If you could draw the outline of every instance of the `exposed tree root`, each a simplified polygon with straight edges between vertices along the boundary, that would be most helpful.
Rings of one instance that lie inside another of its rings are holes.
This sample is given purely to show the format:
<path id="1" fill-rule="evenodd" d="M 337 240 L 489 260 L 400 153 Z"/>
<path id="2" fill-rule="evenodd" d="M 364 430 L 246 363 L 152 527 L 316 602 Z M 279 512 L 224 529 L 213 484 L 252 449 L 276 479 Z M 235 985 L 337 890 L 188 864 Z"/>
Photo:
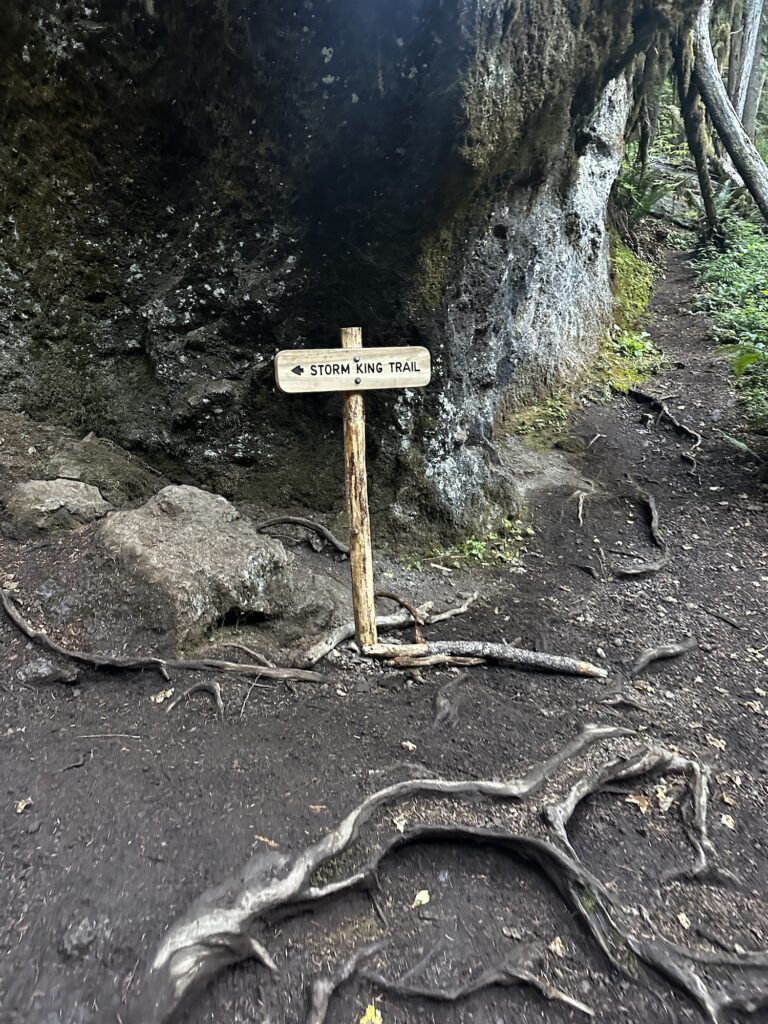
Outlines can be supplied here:
<path id="1" fill-rule="evenodd" d="M 658 572 L 665 568 L 669 561 L 667 544 L 660 528 L 658 508 L 654 496 L 639 486 L 633 479 L 632 484 L 637 497 L 647 506 L 650 517 L 649 527 L 653 543 L 660 550 L 660 556 L 655 559 L 650 559 L 631 566 L 611 566 L 610 571 L 614 576 L 623 577 L 634 577 Z"/>
<path id="2" fill-rule="evenodd" d="M 457 781 L 418 778 L 396 783 L 369 796 L 324 837 L 294 856 L 271 850 L 260 852 L 236 875 L 202 895 L 168 931 L 154 957 L 142 987 L 141 996 L 128 1019 L 136 1024 L 164 1024 L 214 975 L 224 967 L 254 956 L 266 963 L 263 945 L 255 952 L 251 932 L 255 925 L 277 910 L 292 905 L 299 908 L 367 883 L 387 850 L 380 851 L 373 865 L 356 872 L 339 882 L 318 886 L 311 881 L 317 870 L 356 841 L 362 827 L 381 806 L 413 796 L 434 794 L 448 796 L 497 798 L 503 800 L 521 800 L 534 794 L 566 761 L 602 739 L 629 735 L 627 730 L 608 727 L 588 726 L 561 750 L 521 778 L 502 781 L 487 780 Z M 398 834 L 392 841 L 393 849 L 406 842 L 406 837 Z"/>
<path id="3" fill-rule="evenodd" d="M 500 965 L 486 969 L 474 979 L 466 984 L 437 989 L 400 980 L 391 980 L 369 969 L 358 972 L 362 978 L 389 993 L 400 997 L 425 999 L 430 1001 L 453 1003 L 463 1000 L 471 995 L 492 987 L 508 987 L 529 984 L 549 1000 L 561 1002 L 589 1016 L 595 1016 L 590 1007 L 550 984 L 546 980 L 534 973 L 532 967 L 535 954 L 529 949 L 507 957 Z"/>
<path id="4" fill-rule="evenodd" d="M 353 638 L 355 634 L 355 623 L 352 621 L 337 627 L 327 635 L 314 644 L 302 657 L 302 663 L 310 667 L 316 664 L 342 643 Z M 477 599 L 479 595 L 475 592 L 461 604 L 453 608 L 449 608 L 440 613 L 431 613 L 431 602 L 416 608 L 422 623 L 428 625 L 435 624 L 465 613 Z M 405 609 L 400 612 L 385 616 L 376 616 L 377 630 L 398 629 L 414 623 L 414 615 Z"/>
<path id="5" fill-rule="evenodd" d="M 649 983 L 653 974 L 661 974 L 701 1007 L 710 1021 L 717 1022 L 727 1008 L 754 1010 L 768 1004 L 768 953 L 715 955 L 690 951 L 667 940 L 647 920 L 624 910 L 581 862 L 567 835 L 567 825 L 581 801 L 609 784 L 660 772 L 678 772 L 687 777 L 691 808 L 683 813 L 684 826 L 697 858 L 685 875 L 697 878 L 710 877 L 717 870 L 715 853 L 706 831 L 708 771 L 690 759 L 651 744 L 582 774 L 561 801 L 544 809 L 552 838 L 537 838 L 500 829 L 420 823 L 400 834 L 379 833 L 365 864 L 343 878 L 318 885 L 313 880 L 318 870 L 353 846 L 365 824 L 380 807 L 409 798 L 431 796 L 524 800 L 530 797 L 571 758 L 599 741 L 630 735 L 627 730 L 588 726 L 558 753 L 524 777 L 503 782 L 408 778 L 369 796 L 323 838 L 293 856 L 269 850 L 252 859 L 240 873 L 204 895 L 171 927 L 152 961 L 130 1021 L 145 1024 L 165 1023 L 221 967 L 254 955 L 265 963 L 271 963 L 263 943 L 254 943 L 251 933 L 278 913 L 281 919 L 345 892 L 373 887 L 382 861 L 404 847 L 419 843 L 454 842 L 490 846 L 537 865 L 614 966 L 629 977 Z M 322 1024 L 330 998 L 340 983 L 356 974 L 396 995 L 454 1001 L 490 985 L 531 984 L 548 996 L 588 1013 L 590 1009 L 537 976 L 526 962 L 510 961 L 484 972 L 468 985 L 431 989 L 407 981 L 413 970 L 394 982 L 373 970 L 358 971 L 359 964 L 377 953 L 376 947 L 365 947 L 317 986 L 308 1021 Z M 709 979 L 707 970 L 739 968 L 739 977 Z"/>
<path id="6" fill-rule="evenodd" d="M 330 1002 L 337 989 L 359 971 L 360 965 L 378 953 L 386 945 L 382 940 L 362 947 L 338 965 L 331 975 L 315 979 L 312 984 L 310 995 L 310 1005 L 305 1024 L 325 1024 Z"/>
<path id="7" fill-rule="evenodd" d="M 317 534 L 344 555 L 349 556 L 350 551 L 349 546 L 341 541 L 327 528 L 321 524 L 307 518 L 291 516 L 274 517 L 255 526 L 258 532 L 262 532 L 269 528 L 280 525 L 292 525 L 301 527 Z"/>
<path id="8" fill-rule="evenodd" d="M 689 637 L 680 642 L 649 648 L 643 651 L 633 666 L 630 673 L 631 678 L 640 675 L 649 665 L 658 660 L 674 658 L 697 648 L 699 642 L 693 637 Z"/>
<path id="9" fill-rule="evenodd" d="M 63 658 L 89 668 L 113 672 L 128 672 L 157 671 L 165 681 L 170 681 L 170 671 L 177 670 L 229 674 L 247 677 L 262 677 L 280 680 L 294 680 L 308 682 L 328 682 L 327 677 L 315 672 L 291 668 L 281 668 L 260 664 L 247 664 L 211 659 L 163 659 L 156 657 L 120 658 L 66 648 L 50 638 L 44 632 L 35 630 L 19 611 L 8 591 L 0 587 L 0 604 L 10 620 L 30 641 Z"/>
<path id="10" fill-rule="evenodd" d="M 697 463 L 696 453 L 703 443 L 702 435 L 677 419 L 671 412 L 665 401 L 650 395 L 637 388 L 630 388 L 628 394 L 637 400 L 650 405 L 657 411 L 657 423 L 665 419 L 680 433 L 692 439 L 693 445 L 689 450 L 681 453 L 683 459 L 691 463 L 695 470 Z"/>
<path id="11" fill-rule="evenodd" d="M 224 707 L 220 684 L 216 681 L 202 680 L 193 684 L 172 700 L 168 705 L 166 711 L 170 712 L 193 693 L 201 691 L 207 692 L 213 697 L 219 718 L 223 721 L 224 717 Z"/>

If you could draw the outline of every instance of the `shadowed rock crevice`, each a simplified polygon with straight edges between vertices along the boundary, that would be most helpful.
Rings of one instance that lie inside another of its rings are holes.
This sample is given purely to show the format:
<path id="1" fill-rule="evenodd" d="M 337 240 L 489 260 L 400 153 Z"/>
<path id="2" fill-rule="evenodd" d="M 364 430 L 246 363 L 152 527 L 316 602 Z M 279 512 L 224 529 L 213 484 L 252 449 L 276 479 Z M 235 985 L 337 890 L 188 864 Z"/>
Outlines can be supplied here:
<path id="1" fill-rule="evenodd" d="M 183 465 L 195 481 L 238 498 L 335 508 L 341 487 L 337 398 L 290 399 L 274 394 L 271 360 L 276 347 L 335 344 L 339 325 L 361 324 L 369 343 L 424 343 L 433 351 L 434 385 L 423 394 L 379 395 L 369 401 L 375 507 L 400 524 L 425 511 L 435 525 L 468 523 L 490 502 L 504 508 L 515 500 L 515 459 L 495 463 L 488 446 L 501 408 L 513 407 L 576 375 L 594 352 L 611 314 L 604 210 L 620 157 L 628 100 L 623 82 L 610 84 L 649 41 L 693 4 L 641 1 L 579 5 L 558 1 L 400 0 L 272 5 L 260 0 L 130 3 L 32 2 L 6 11 L 0 93 L 4 122 L 0 152 L 0 337 L 0 399 L 5 406 L 88 430 L 149 454 L 162 466 Z"/>

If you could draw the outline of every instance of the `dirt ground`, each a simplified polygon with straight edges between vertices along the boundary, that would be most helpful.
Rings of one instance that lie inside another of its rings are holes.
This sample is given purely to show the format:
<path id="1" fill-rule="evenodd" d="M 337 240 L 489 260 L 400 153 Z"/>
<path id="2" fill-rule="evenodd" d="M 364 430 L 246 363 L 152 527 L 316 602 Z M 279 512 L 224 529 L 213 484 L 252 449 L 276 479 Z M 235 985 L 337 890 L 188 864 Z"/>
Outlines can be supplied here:
<path id="1" fill-rule="evenodd" d="M 596 661 L 611 669 L 607 682 L 482 667 L 463 672 L 453 687 L 457 721 L 434 726 L 434 696 L 452 672 L 375 671 L 347 653 L 322 664 L 328 684 L 257 684 L 222 677 L 227 714 L 222 723 L 204 694 L 169 713 L 149 699 L 166 685 L 154 673 L 119 677 L 90 673 L 74 685 L 25 686 L 15 680 L 14 665 L 27 643 L 0 617 L 0 721 L 3 797 L 0 807 L 0 887 L 6 908 L 0 921 L 0 1020 L 28 1024 L 126 1021 L 163 930 L 198 896 L 261 849 L 295 850 L 316 839 L 366 794 L 408 774 L 414 762 L 434 776 L 494 779 L 520 774 L 555 751 L 586 722 L 626 725 L 713 766 L 709 832 L 725 867 L 739 872 L 739 887 L 681 881 L 661 884 L 662 873 L 691 857 L 676 804 L 663 811 L 651 779 L 586 801 L 575 817 L 570 838 L 584 861 L 633 913 L 648 912 L 665 936 L 703 951 L 768 949 L 768 629 L 768 506 L 755 463 L 725 440 L 742 429 L 727 362 L 711 353 L 705 320 L 690 315 L 691 272 L 681 254 L 674 254 L 655 292 L 651 332 L 671 368 L 644 386 L 705 438 L 694 465 L 680 457 L 692 444 L 629 396 L 586 407 L 575 428 L 585 450 L 571 457 L 577 472 L 593 483 L 582 502 L 568 490 L 535 495 L 527 517 L 535 532 L 520 563 L 444 576 L 431 568 L 397 580 L 399 587 L 481 592 L 470 613 L 433 628 L 428 635 L 514 641 Z M 433 844 L 408 849 L 385 862 L 379 898 L 392 937 L 385 972 L 396 977 L 437 944 L 439 952 L 421 975 L 432 985 L 467 979 L 502 958 L 515 942 L 539 947 L 542 973 L 591 1008 L 599 1022 L 704 1021 L 701 1010 L 659 978 L 648 984 L 630 982 L 611 967 L 539 872 L 489 848 Z M 224 971 L 186 1016 L 190 1024 L 301 1021 L 309 979 L 340 954 L 387 931 L 365 895 L 354 895 L 274 928 L 272 951 L 282 972 L 277 980 L 253 963 Z M 525 988 L 494 988 L 451 1006 L 384 995 L 371 984 L 353 981 L 341 989 L 330 1007 L 329 1024 L 356 1024 L 372 1002 L 385 1023 L 578 1021 L 584 1015 Z M 671 559 L 663 572 L 618 579 L 610 568 L 653 554 L 644 507 L 632 495 L 627 474 L 655 496 Z M 645 670 L 628 690 L 641 708 L 598 703 L 624 679 L 643 648 L 695 636 L 698 649 Z M 34 543 L 1 539 L 0 566 L 17 580 L 24 605 L 26 567 L 40 557 Z M 430 903 L 413 909 L 415 893 L 427 889 Z"/>

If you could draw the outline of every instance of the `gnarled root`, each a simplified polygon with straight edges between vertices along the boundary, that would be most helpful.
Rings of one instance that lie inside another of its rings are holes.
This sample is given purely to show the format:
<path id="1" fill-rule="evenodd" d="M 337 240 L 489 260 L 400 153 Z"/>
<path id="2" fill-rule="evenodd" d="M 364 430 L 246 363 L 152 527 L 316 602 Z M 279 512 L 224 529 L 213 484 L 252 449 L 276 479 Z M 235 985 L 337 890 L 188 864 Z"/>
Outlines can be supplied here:
<path id="1" fill-rule="evenodd" d="M 382 806 L 419 797 L 447 797 L 521 801 L 531 797 L 571 759 L 596 743 L 630 735 L 628 730 L 589 725 L 551 758 L 521 778 L 504 781 L 409 778 L 370 795 L 319 841 L 292 856 L 269 850 L 252 859 L 240 874 L 202 896 L 168 931 L 151 964 L 130 1021 L 145 1024 L 163 1024 L 222 967 L 254 955 L 268 966 L 272 963 L 263 943 L 255 940 L 252 933 L 341 894 L 375 886 L 381 861 L 405 847 L 420 843 L 449 842 L 489 846 L 537 865 L 614 966 L 631 978 L 648 981 L 660 973 L 700 1006 L 711 1021 L 718 1021 L 728 1008 L 754 1009 L 768 1002 L 768 953 L 714 955 L 691 952 L 663 938 L 648 920 L 626 913 L 596 877 L 582 863 L 567 837 L 567 825 L 580 801 L 611 783 L 662 771 L 683 773 L 688 781 L 692 809 L 683 815 L 686 831 L 697 857 L 689 876 L 701 877 L 710 871 L 715 853 L 706 831 L 707 769 L 663 747 L 648 745 L 581 774 L 561 802 L 549 805 L 544 812 L 551 834 L 543 839 L 498 828 L 419 823 L 401 832 L 379 831 L 363 865 L 342 877 L 319 885 L 316 872 L 353 846 L 363 827 Z M 488 970 L 467 985 L 428 990 L 407 980 L 413 971 L 394 981 L 373 970 L 358 971 L 359 965 L 379 952 L 373 945 L 354 955 L 323 981 L 316 982 L 308 1021 L 321 1024 L 335 988 L 356 973 L 393 994 L 452 1001 L 488 985 L 525 983 L 586 1013 L 590 1009 L 546 982 L 523 961 L 510 961 Z M 708 973 L 739 967 L 740 977 L 709 979 Z"/>

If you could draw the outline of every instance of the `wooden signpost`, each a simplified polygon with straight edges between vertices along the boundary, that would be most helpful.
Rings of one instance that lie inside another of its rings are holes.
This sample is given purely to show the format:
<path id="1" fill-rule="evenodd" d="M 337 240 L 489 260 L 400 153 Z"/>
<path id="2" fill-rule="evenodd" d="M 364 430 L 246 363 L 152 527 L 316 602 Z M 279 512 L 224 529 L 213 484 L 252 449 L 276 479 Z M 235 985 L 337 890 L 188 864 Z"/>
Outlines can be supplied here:
<path id="1" fill-rule="evenodd" d="M 350 533 L 350 554 L 353 603 L 357 642 L 362 651 L 377 646 L 377 637 L 366 460 L 364 397 L 360 392 L 365 390 L 422 387 L 430 383 L 431 375 L 430 351 L 422 347 L 363 348 L 361 327 L 341 328 L 341 349 L 301 350 L 286 350 L 278 352 L 275 358 L 275 377 L 278 388 L 287 394 L 343 391 L 344 459 Z"/>

